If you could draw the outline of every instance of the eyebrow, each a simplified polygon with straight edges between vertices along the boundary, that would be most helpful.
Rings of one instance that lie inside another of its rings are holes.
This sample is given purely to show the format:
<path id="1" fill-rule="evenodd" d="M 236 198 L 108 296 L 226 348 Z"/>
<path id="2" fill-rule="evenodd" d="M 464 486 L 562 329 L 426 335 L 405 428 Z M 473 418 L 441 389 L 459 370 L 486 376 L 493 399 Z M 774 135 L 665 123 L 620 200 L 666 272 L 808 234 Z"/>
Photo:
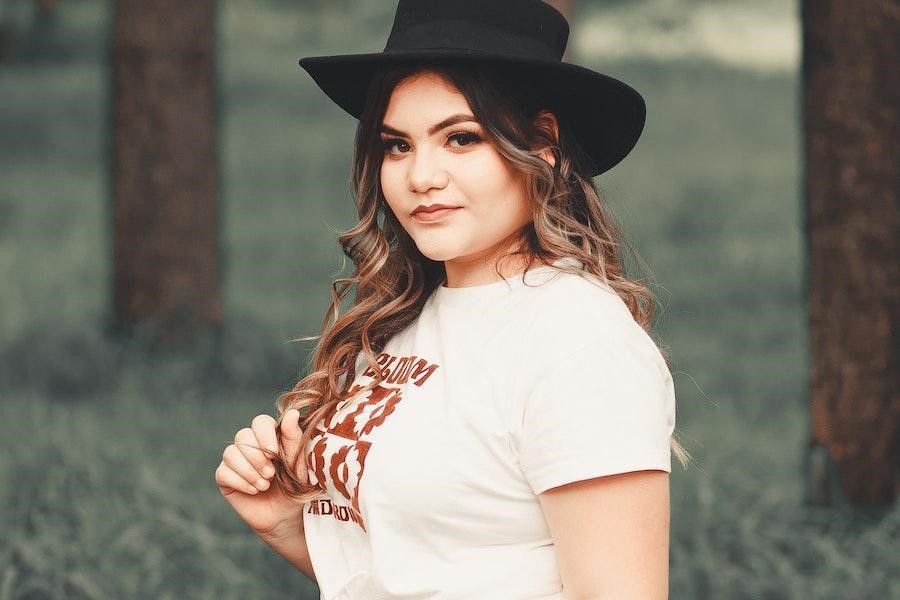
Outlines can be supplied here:
<path id="1" fill-rule="evenodd" d="M 430 136 L 447 127 L 463 122 L 477 122 L 474 116 L 469 114 L 455 114 L 430 127 L 426 133 Z M 410 137 L 405 133 L 382 122 L 380 132 L 405 137 Z"/>

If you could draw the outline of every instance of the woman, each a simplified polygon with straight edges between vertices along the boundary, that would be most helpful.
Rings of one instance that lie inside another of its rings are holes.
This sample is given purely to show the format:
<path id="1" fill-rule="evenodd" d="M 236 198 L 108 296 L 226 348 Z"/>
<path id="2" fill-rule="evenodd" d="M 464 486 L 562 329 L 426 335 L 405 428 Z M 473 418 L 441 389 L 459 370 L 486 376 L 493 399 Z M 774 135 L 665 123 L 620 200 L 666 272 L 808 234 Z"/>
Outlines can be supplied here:
<path id="1" fill-rule="evenodd" d="M 620 81 L 561 61 L 569 31 L 564 17 L 541 1 L 401 0 L 384 53 L 301 59 L 302 64 L 334 102 L 359 119 L 351 180 L 361 222 L 339 239 L 357 272 L 334 285 L 334 303 L 314 355 L 312 372 L 278 400 L 279 420 L 261 414 L 236 434 L 215 474 L 221 493 L 257 535 L 318 583 L 323 599 L 432 598 L 452 599 L 613 598 L 666 598 L 668 590 L 669 477 L 671 448 L 684 461 L 686 454 L 673 438 L 676 399 L 668 362 L 647 333 L 652 319 L 652 297 L 643 285 L 625 276 L 618 232 L 590 179 L 621 161 L 637 141 L 645 118 L 641 95 Z M 357 287 L 354 303 L 343 316 L 339 309 L 351 283 Z"/>

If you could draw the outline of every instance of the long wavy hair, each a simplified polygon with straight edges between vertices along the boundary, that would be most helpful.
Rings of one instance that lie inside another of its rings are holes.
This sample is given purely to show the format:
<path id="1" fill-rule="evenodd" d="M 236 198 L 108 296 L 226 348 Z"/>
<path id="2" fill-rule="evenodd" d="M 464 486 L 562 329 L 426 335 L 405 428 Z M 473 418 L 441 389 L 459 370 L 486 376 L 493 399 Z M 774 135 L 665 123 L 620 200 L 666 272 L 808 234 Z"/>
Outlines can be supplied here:
<path id="1" fill-rule="evenodd" d="M 503 258 L 521 256 L 527 270 L 536 264 L 549 265 L 562 256 L 577 258 L 586 270 L 607 283 L 620 296 L 639 325 L 651 334 L 654 297 L 644 284 L 625 275 L 623 249 L 638 257 L 618 228 L 589 175 L 590 161 L 572 133 L 571 124 L 557 116 L 558 138 L 546 118 L 548 110 L 531 91 L 526 78 L 485 65 L 435 61 L 384 68 L 373 81 L 356 130 L 350 185 L 360 221 L 338 238 L 346 256 L 353 262 L 356 271 L 349 277 L 336 279 L 332 284 L 332 303 L 324 319 L 321 334 L 292 341 L 319 339 L 307 375 L 276 399 L 279 421 L 290 407 L 300 410 L 300 451 L 290 461 L 283 449 L 277 454 L 264 450 L 276 466 L 275 484 L 288 496 L 302 503 L 324 496 L 324 489 L 305 480 L 309 466 L 306 449 L 319 421 L 331 415 L 354 382 L 357 359 L 362 354 L 375 378 L 365 389 L 371 389 L 384 381 L 376 357 L 390 339 L 417 319 L 428 297 L 445 279 L 443 263 L 424 256 L 388 206 L 380 188 L 380 171 L 383 155 L 380 127 L 393 89 L 404 80 L 426 73 L 437 74 L 460 91 L 465 97 L 490 142 L 522 175 L 534 220 L 523 227 Z M 686 468 L 689 454 L 672 436 L 669 445 Z M 341 315 L 341 304 L 354 285 L 356 293 L 351 306 Z M 556 156 L 554 167 L 538 155 L 549 148 Z M 564 265 L 560 269 L 582 276 L 580 267 Z M 656 342 L 671 369 L 667 349 Z"/>

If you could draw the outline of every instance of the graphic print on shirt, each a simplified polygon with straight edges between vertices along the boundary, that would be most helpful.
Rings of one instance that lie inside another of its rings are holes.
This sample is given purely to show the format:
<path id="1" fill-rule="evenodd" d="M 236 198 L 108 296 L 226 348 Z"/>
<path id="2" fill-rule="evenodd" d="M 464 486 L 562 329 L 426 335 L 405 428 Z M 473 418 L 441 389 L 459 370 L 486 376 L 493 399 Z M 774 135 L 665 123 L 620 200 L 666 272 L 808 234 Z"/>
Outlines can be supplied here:
<path id="1" fill-rule="evenodd" d="M 383 382 L 369 390 L 362 390 L 374 379 L 375 371 L 369 366 L 360 374 L 344 398 L 337 403 L 334 413 L 317 424 L 317 432 L 310 441 L 312 448 L 307 455 L 310 482 L 314 485 L 322 485 L 332 498 L 309 502 L 309 514 L 346 521 L 353 521 L 367 532 L 360 510 L 358 493 L 365 469 L 366 458 L 373 444 L 374 432 L 387 421 L 403 398 L 403 389 L 408 380 L 421 387 L 440 366 L 414 355 L 401 357 L 382 352 L 376 359 L 384 378 Z M 341 505 L 334 501 L 339 498 L 347 499 L 348 505 Z"/>

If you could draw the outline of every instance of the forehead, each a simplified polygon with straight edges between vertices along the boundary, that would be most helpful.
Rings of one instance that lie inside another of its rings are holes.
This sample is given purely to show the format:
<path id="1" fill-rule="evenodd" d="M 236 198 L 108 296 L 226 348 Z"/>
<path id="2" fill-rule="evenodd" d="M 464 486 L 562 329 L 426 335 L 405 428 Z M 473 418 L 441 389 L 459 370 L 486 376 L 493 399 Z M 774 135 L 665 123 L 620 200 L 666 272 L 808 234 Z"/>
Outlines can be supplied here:
<path id="1" fill-rule="evenodd" d="M 384 120 L 388 125 L 424 128 L 451 114 L 472 112 L 469 104 L 464 95 L 451 83 L 439 74 L 425 71 L 411 75 L 397 84 L 392 92 L 387 105 Z"/>

